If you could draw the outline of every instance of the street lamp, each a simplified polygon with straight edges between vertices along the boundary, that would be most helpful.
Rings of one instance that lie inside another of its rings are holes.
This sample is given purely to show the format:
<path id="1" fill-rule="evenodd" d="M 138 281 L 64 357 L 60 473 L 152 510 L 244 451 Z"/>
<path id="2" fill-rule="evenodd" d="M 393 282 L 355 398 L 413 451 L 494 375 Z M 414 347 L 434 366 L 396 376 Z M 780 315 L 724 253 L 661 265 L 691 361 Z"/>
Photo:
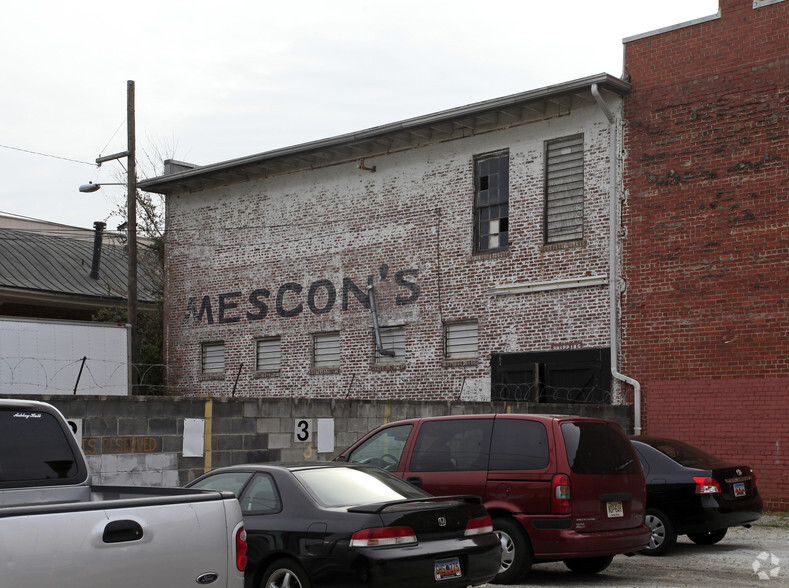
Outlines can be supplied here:
<path id="1" fill-rule="evenodd" d="M 84 184 L 79 187 L 79 191 L 85 193 L 90 193 L 95 192 L 99 190 L 101 186 L 112 185 L 128 185 L 125 183 L 97 183 L 89 182 L 88 184 Z"/>
<path id="2" fill-rule="evenodd" d="M 136 195 L 137 190 L 136 169 L 135 110 L 134 102 L 135 88 L 135 82 L 130 79 L 127 83 L 127 150 L 116 154 L 98 157 L 95 162 L 99 166 L 105 162 L 127 157 L 127 224 L 128 238 L 127 242 L 128 252 L 127 275 L 127 321 L 130 326 L 130 359 L 132 370 L 132 394 L 136 383 L 135 370 L 137 359 L 137 278 Z M 80 186 L 80 192 L 93 192 L 97 190 L 103 185 L 125 185 L 116 183 L 90 183 Z"/>

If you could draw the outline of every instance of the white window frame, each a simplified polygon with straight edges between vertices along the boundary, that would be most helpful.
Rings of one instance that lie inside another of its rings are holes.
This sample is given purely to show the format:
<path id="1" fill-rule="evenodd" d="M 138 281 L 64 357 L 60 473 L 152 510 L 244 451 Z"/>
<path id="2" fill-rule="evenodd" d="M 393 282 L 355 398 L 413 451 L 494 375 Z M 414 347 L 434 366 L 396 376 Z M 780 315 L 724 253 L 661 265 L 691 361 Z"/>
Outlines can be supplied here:
<path id="1" fill-rule="evenodd" d="M 376 365 L 392 365 L 403 364 L 405 361 L 406 343 L 405 326 L 391 326 L 389 327 L 380 327 L 379 331 L 380 335 L 382 349 L 395 351 L 395 356 L 385 355 L 381 354 L 376 345 L 375 360 Z"/>
<path id="2" fill-rule="evenodd" d="M 281 339 L 278 335 L 277 337 L 269 337 L 257 339 L 255 345 L 255 371 L 260 372 L 279 372 L 281 369 Z"/>
<path id="3" fill-rule="evenodd" d="M 341 353 L 339 332 L 328 332 L 326 333 L 317 333 L 312 335 L 312 365 L 314 369 L 335 369 L 340 367 Z"/>
<path id="4" fill-rule="evenodd" d="M 479 338 L 477 321 L 458 321 L 445 324 L 444 351 L 445 359 L 451 360 L 466 359 L 476 359 L 478 356 Z"/>
<path id="5" fill-rule="evenodd" d="M 225 373 L 225 345 L 224 341 L 214 341 L 201 343 L 201 373 L 205 375 L 220 375 Z"/>

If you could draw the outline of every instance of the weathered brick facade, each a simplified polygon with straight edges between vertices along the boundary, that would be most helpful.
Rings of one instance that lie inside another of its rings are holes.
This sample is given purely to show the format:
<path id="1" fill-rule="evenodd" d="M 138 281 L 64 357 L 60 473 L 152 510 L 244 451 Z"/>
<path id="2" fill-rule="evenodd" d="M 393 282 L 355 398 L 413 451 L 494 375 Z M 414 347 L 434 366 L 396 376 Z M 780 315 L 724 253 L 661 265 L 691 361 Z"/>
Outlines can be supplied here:
<path id="1" fill-rule="evenodd" d="M 789 443 L 789 93 L 789 1 L 720 0 L 720 16 L 625 40 L 625 67 L 633 87 L 625 102 L 627 164 L 625 179 L 627 194 L 623 223 L 627 229 L 623 259 L 626 292 L 623 298 L 623 370 L 641 382 L 643 389 L 643 425 L 647 434 L 679 437 L 725 457 L 744 460 L 755 467 L 763 494 L 775 508 L 789 507 L 789 475 L 786 456 Z"/>
<path id="2" fill-rule="evenodd" d="M 307 162 L 299 169 L 261 172 L 257 160 L 189 171 L 174 179 L 166 176 L 145 182 L 144 189 L 167 193 L 166 295 L 165 300 L 167 353 L 171 391 L 178 394 L 329 398 L 490 400 L 491 354 L 576 349 L 607 349 L 610 344 L 608 279 L 610 171 L 609 122 L 592 96 L 588 82 L 569 93 L 558 91 L 538 106 L 511 98 L 493 116 L 476 106 L 411 133 L 413 144 L 402 146 L 399 125 L 375 134 L 375 144 L 348 152 L 330 165 L 319 162 L 310 145 L 293 148 Z M 544 160 L 547 140 L 583 135 L 583 238 L 558 244 L 544 245 Z M 509 154 L 509 248 L 489 253 L 474 253 L 475 157 L 504 150 Z M 371 310 L 365 305 L 368 284 L 374 286 L 379 323 L 405 327 L 405 362 L 392 365 L 376 365 Z M 478 350 L 474 359 L 447 360 L 444 353 L 444 329 L 447 322 L 478 321 Z M 312 364 L 312 335 L 339 331 L 341 356 L 339 368 L 315 369 Z M 281 367 L 277 373 L 255 372 L 256 339 L 281 336 Z M 201 374 L 201 343 L 224 342 L 224 374 Z M 621 97 L 628 85 L 613 79 L 614 90 L 601 86 L 603 99 L 621 121 Z M 224 179 L 204 188 L 196 183 L 235 166 L 241 172 L 237 179 Z M 335 151 L 355 139 L 330 141 Z M 279 155 L 263 157 L 272 169 Z M 500 288 L 521 285 L 517 293 Z"/>

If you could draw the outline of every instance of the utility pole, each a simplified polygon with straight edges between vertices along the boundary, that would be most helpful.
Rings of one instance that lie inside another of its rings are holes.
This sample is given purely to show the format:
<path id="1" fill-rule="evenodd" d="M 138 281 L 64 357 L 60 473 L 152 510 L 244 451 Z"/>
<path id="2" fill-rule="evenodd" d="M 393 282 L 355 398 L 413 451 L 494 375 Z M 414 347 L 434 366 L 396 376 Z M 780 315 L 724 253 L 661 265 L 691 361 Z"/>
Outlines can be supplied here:
<path id="1" fill-rule="evenodd" d="M 137 373 L 138 345 L 137 320 L 137 232 L 136 198 L 137 187 L 136 168 L 135 109 L 135 83 L 132 79 L 127 84 L 127 135 L 128 139 L 127 154 L 127 166 L 128 198 L 127 203 L 128 213 L 127 224 L 128 236 L 127 245 L 128 249 L 127 280 L 127 321 L 131 327 L 131 348 L 130 352 L 131 368 L 131 391 L 133 395 L 138 381 Z"/>
<path id="2" fill-rule="evenodd" d="M 127 268 L 127 322 L 130 326 L 129 375 L 129 383 L 130 391 L 132 395 L 138 383 L 137 364 L 139 349 L 137 327 L 137 304 L 138 300 L 137 265 L 137 225 L 136 202 L 137 185 L 136 170 L 135 86 L 134 80 L 128 80 L 127 85 L 127 151 L 98 157 L 95 162 L 99 166 L 108 161 L 116 160 L 127 157 L 127 253 L 128 257 Z M 88 193 L 96 191 L 103 185 L 124 185 L 120 183 L 91 183 L 80 186 L 79 191 Z"/>

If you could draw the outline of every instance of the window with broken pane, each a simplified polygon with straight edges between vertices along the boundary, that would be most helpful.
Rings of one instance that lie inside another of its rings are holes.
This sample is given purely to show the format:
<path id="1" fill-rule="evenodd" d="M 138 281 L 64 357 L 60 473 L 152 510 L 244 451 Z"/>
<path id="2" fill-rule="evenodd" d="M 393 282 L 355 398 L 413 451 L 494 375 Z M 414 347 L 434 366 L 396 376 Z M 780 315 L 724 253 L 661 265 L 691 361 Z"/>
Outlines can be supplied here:
<path id="1" fill-rule="evenodd" d="M 475 161 L 475 252 L 506 249 L 509 245 L 509 229 L 508 225 L 509 211 L 509 151 L 504 151 L 477 157 Z"/>

